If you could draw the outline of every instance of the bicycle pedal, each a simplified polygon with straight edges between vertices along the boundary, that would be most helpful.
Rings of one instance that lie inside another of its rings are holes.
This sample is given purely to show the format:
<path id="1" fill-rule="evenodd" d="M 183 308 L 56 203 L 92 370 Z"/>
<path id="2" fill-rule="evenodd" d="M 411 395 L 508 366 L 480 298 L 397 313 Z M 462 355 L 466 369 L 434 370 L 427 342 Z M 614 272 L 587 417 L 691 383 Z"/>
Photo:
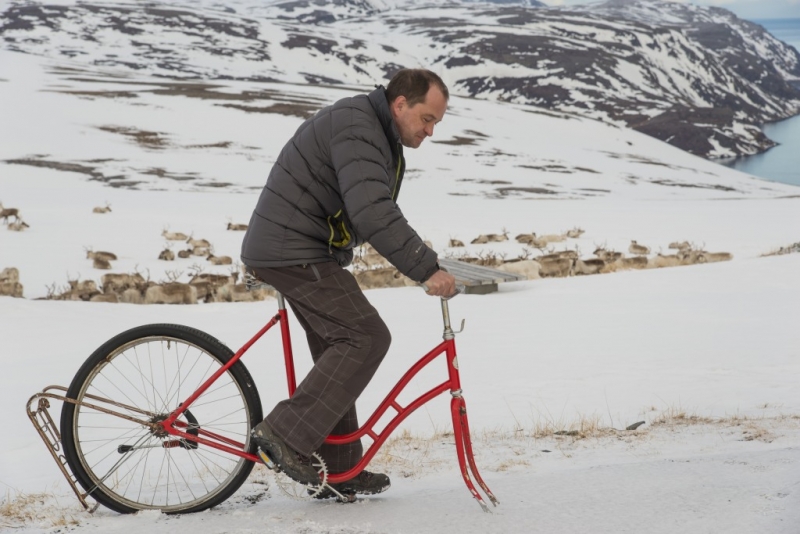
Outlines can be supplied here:
<path id="1" fill-rule="evenodd" d="M 276 470 L 277 466 L 273 460 L 263 451 L 258 447 L 257 454 L 258 456 L 265 465 L 271 470 Z"/>

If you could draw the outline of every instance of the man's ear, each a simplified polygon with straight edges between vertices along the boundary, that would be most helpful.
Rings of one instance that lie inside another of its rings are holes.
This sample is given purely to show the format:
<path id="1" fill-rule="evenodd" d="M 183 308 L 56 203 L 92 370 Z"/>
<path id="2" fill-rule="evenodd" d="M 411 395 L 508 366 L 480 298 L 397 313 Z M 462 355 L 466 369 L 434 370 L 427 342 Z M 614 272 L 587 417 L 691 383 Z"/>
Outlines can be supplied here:
<path id="1" fill-rule="evenodd" d="M 392 109 L 396 112 L 402 111 L 407 105 L 407 101 L 406 96 L 400 95 L 393 101 L 391 105 Z"/>

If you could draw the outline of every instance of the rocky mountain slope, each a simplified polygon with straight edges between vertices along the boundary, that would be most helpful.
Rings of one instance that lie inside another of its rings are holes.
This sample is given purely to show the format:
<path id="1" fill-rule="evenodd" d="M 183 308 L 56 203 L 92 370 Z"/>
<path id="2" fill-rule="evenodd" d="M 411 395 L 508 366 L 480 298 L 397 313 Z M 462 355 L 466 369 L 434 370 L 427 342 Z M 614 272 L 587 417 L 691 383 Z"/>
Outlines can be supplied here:
<path id="1" fill-rule="evenodd" d="M 791 83 L 800 80 L 800 55 L 756 24 L 741 19 L 723 9 L 647 0 L 619 0 L 569 8 L 548 8 L 536 2 L 480 3 L 463 0 L 443 3 L 406 2 L 402 0 L 294 0 L 270 3 L 247 0 L 154 3 L 128 2 L 61 2 L 53 3 L 14 2 L 0 14 L 0 41 L 5 48 L 93 65 L 179 79 L 236 79 L 368 86 L 386 79 L 400 67 L 425 66 L 439 72 L 457 94 L 558 109 L 637 129 L 693 153 L 713 158 L 757 153 L 773 145 L 761 132 L 759 125 L 800 113 L 800 89 Z"/>

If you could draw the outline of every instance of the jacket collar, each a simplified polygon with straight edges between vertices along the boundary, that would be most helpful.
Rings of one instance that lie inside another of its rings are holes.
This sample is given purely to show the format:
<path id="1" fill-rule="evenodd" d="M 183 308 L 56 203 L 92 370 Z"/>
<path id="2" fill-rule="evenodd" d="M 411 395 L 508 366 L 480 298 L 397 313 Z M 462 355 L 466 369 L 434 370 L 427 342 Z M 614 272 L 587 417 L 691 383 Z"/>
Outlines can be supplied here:
<path id="1" fill-rule="evenodd" d="M 393 151 L 396 151 L 400 143 L 400 135 L 390 109 L 389 104 L 386 98 L 385 88 L 379 84 L 375 90 L 368 94 L 369 100 L 383 128 L 385 134 L 390 143 Z"/>

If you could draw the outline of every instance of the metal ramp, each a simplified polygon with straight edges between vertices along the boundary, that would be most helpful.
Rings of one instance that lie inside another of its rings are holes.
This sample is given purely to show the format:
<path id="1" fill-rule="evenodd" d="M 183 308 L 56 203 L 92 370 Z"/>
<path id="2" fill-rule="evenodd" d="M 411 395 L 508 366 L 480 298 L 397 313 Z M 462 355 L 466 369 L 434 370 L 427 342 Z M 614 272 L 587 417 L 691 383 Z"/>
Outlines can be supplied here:
<path id="1" fill-rule="evenodd" d="M 466 294 L 485 294 L 497 291 L 499 283 L 527 280 L 526 276 L 507 272 L 492 268 L 473 264 L 454 259 L 445 259 L 441 258 L 438 260 L 440 265 L 454 276 L 458 282 L 464 284 Z"/>

